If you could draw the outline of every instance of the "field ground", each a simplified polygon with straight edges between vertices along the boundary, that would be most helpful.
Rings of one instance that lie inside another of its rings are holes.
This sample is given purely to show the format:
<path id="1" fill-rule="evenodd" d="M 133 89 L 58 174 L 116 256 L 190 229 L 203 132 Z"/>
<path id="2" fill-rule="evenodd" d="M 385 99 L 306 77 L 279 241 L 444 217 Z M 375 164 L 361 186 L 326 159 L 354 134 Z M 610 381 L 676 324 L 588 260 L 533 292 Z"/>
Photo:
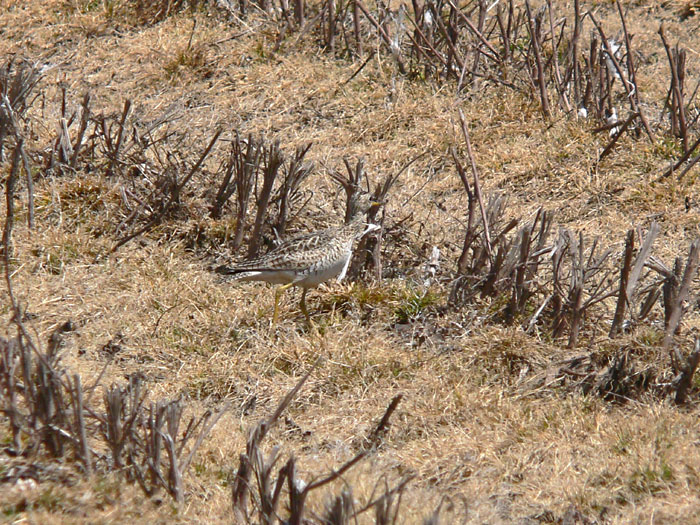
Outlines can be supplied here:
<path id="1" fill-rule="evenodd" d="M 395 395 L 403 396 L 380 447 L 336 482 L 310 494 L 308 507 L 318 513 L 345 485 L 361 507 L 375 490 L 412 476 L 401 498 L 399 522 L 419 523 L 441 505 L 443 523 L 700 523 L 699 385 L 692 386 L 688 403 L 679 408 L 659 385 L 673 379 L 667 352 L 662 351 L 663 311 L 659 303 L 645 322 L 617 338 L 607 338 L 613 303 L 588 318 L 575 349 L 540 325 L 528 331 L 499 319 L 499 298 L 479 298 L 461 308 L 447 304 L 464 236 L 467 197 L 448 150 L 454 145 L 465 166 L 469 164 L 458 112 L 465 114 L 485 197 L 499 193 L 509 199 L 505 217 L 532 221 L 540 206 L 553 213 L 555 226 L 600 238 L 618 265 L 628 229 L 661 226 L 653 254 L 670 266 L 676 256 L 686 257 L 700 222 L 698 168 L 681 179 L 658 177 L 679 153 L 678 141 L 659 130 L 654 142 L 625 133 L 609 156 L 597 161 L 610 135 L 591 131 L 602 123 L 558 111 L 545 120 L 537 99 L 489 82 L 456 95 L 454 83 L 399 75 L 389 54 L 380 48 L 359 72 L 363 58 L 336 57 L 321 49 L 313 33 L 291 33 L 276 52 L 277 26 L 257 13 L 241 19 L 205 3 L 194 10 L 182 9 L 153 24 L 139 22 L 127 2 L 70 0 L 0 1 L 0 56 L 35 60 L 47 66 L 26 116 L 27 150 L 36 164 L 56 140 L 63 87 L 69 114 L 79 109 L 84 93 L 91 92 L 92 112 L 118 118 L 127 99 L 133 103 L 130 119 L 146 124 L 168 113 L 182 165 L 193 166 L 219 127 L 223 137 L 182 196 L 183 206 L 152 229 L 111 253 L 139 174 L 108 175 L 96 168 L 34 175 L 35 227 L 28 230 L 26 189 L 17 192 L 12 277 L 16 297 L 29 314 L 27 325 L 41 345 L 68 319 L 76 329 L 64 335 L 61 363 L 89 386 L 105 369 L 100 385 L 123 384 L 129 375 L 141 373 L 150 400 L 184 396 L 188 414 L 232 404 L 201 446 L 184 480 L 185 500 L 179 508 L 163 491 L 151 498 L 117 472 L 99 472 L 86 479 L 69 456 L 57 462 L 40 451 L 28 459 L 0 453 L 0 519 L 12 523 L 232 523 L 230 484 L 250 428 L 269 413 L 320 357 L 320 363 L 263 444 L 265 453 L 279 446 L 282 459 L 294 454 L 301 479 L 311 481 L 355 456 Z M 216 189 L 214 178 L 235 132 L 279 141 L 285 153 L 312 141 L 306 160 L 314 163 L 313 173 L 303 183 L 288 228 L 289 235 L 341 223 L 345 196 L 328 174 L 362 157 L 372 182 L 398 172 L 417 156 L 390 192 L 384 211 L 383 275 L 318 288 L 307 299 L 319 333 L 306 329 L 295 290 L 283 298 L 280 324 L 270 327 L 274 291 L 265 284 L 224 282 L 209 269 L 214 261 L 243 256 L 228 249 L 236 218 L 228 207 L 221 219 L 210 219 L 207 200 Z M 700 20 L 679 15 L 683 2 L 638 1 L 626 13 L 637 56 L 640 99 L 656 130 L 669 127 L 660 116 L 669 83 L 668 63 L 657 32 L 662 20 L 669 40 L 688 49 L 688 95 L 696 85 L 700 62 Z M 576 376 L 550 381 L 552 369 L 574 356 L 592 356 L 602 368 L 623 350 L 638 370 L 649 370 L 653 383 L 615 400 L 575 387 Z M 677 341 L 687 354 L 700 324 L 697 302 L 689 303 Z M 585 2 L 613 35 L 619 28 L 617 12 L 609 2 Z M 425 266 L 435 245 L 441 252 L 437 275 L 427 284 Z M 2 291 L 6 338 L 15 335 L 7 291 Z M 8 473 L 35 463 L 36 474 L 12 477 Z M 11 443 L 7 418 L 0 420 L 0 441 Z M 555 1 L 560 12 L 569 17 L 573 2 Z M 97 390 L 92 403 L 101 408 L 102 390 Z"/>

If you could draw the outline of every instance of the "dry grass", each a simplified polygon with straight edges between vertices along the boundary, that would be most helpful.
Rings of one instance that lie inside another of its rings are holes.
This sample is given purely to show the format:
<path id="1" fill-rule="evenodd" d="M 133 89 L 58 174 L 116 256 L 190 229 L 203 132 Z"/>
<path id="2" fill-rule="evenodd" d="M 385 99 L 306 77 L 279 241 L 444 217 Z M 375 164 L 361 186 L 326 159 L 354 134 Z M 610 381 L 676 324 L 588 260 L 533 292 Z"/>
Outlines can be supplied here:
<path id="1" fill-rule="evenodd" d="M 108 256 L 122 209 L 121 180 L 84 172 L 36 178 L 36 228 L 27 230 L 25 193 L 17 201 L 13 278 L 18 300 L 32 314 L 29 326 L 43 344 L 54 328 L 69 319 L 78 327 L 65 341 L 63 363 L 90 385 L 108 362 L 102 384 L 123 383 L 126 374 L 143 373 L 150 399 L 185 396 L 196 413 L 230 400 L 232 407 L 204 442 L 185 480 L 186 503 L 179 509 L 163 494 L 150 500 L 116 473 L 97 473 L 88 481 L 73 472 L 67 479 L 47 470 L 34 482 L 2 483 L 0 509 L 6 522 L 55 523 L 231 523 L 230 480 L 245 443 L 247 429 L 266 416 L 320 355 L 324 359 L 289 408 L 287 421 L 272 430 L 265 444 L 297 457 L 300 477 L 308 481 L 353 457 L 391 399 L 400 392 L 404 397 L 381 447 L 341 481 L 310 496 L 309 506 L 317 511 L 347 483 L 358 501 L 365 502 L 382 475 L 395 484 L 402 476 L 416 475 L 403 496 L 401 520 L 413 524 L 430 515 L 444 497 L 444 523 L 559 523 L 572 508 L 597 523 L 692 523 L 700 506 L 700 468 L 697 388 L 682 409 L 654 390 L 618 404 L 556 382 L 529 388 L 527 380 L 575 354 L 588 352 L 600 359 L 628 347 L 639 364 L 668 375 L 668 356 L 660 352 L 662 311 L 657 306 L 653 322 L 610 342 L 605 321 L 591 322 L 576 352 L 544 333 L 529 333 L 497 322 L 494 301 L 484 299 L 464 309 L 443 309 L 461 247 L 467 198 L 447 152 L 452 144 L 466 155 L 456 110 L 466 113 L 484 191 L 508 195 L 508 216 L 531 218 L 541 205 L 554 212 L 556 224 L 601 237 L 621 251 L 628 228 L 662 225 L 654 253 L 670 265 L 698 235 L 700 197 L 697 169 L 681 180 L 654 181 L 678 152 L 678 145 L 659 136 L 656 144 L 625 135 L 612 155 L 596 163 L 608 133 L 593 135 L 594 123 L 559 115 L 545 122 L 535 101 L 500 86 L 457 98 L 450 87 L 398 76 L 388 57 L 379 54 L 349 83 L 360 63 L 323 54 L 310 36 L 291 35 L 277 54 L 273 53 L 277 30 L 257 15 L 240 22 L 206 6 L 173 14 L 156 24 L 144 24 L 126 3 L 53 0 L 26 2 L 5 0 L 0 18 L 0 55 L 32 58 L 49 65 L 29 113 L 30 147 L 52 144 L 60 111 L 60 87 L 67 87 L 69 111 L 76 111 L 86 90 L 93 94 L 94 114 L 119 115 L 126 99 L 134 103 L 134 118 L 146 123 L 171 110 L 176 117 L 169 128 L 183 136 L 182 157 L 192 165 L 220 125 L 227 140 L 234 130 L 279 139 L 287 152 L 312 140 L 309 156 L 317 168 L 304 186 L 309 205 L 289 224 L 292 233 L 341 222 L 344 200 L 326 172 L 343 169 L 342 157 L 363 158 L 375 182 L 423 152 L 428 153 L 403 174 L 387 202 L 385 226 L 398 228 L 385 240 L 385 280 L 331 286 L 308 295 L 322 337 L 305 330 L 295 294 L 286 295 L 279 327 L 270 328 L 273 293 L 261 284 L 223 284 L 208 270 L 210 254 L 224 251 L 233 219 L 209 220 L 203 194 L 226 149 L 220 145 L 184 198 L 185 209 Z M 668 87 L 667 66 L 656 32 L 661 19 L 669 36 L 691 50 L 689 71 L 697 72 L 698 20 L 679 18 L 680 3 L 635 2 L 627 14 L 639 60 L 641 97 L 655 119 Z M 421 272 L 433 245 L 440 247 L 442 266 L 425 302 L 410 302 L 424 293 Z M 700 321 L 695 304 L 682 323 L 686 350 Z M 599 17 L 615 33 L 616 13 L 601 2 Z M 0 477 L 22 462 L 0 452 Z M 210 241 L 205 248 L 192 250 L 194 231 Z M 10 439 L 5 421 L 0 419 L 0 441 Z M 7 334 L 12 333 L 9 307 L 3 306 Z M 31 461 L 51 464 L 40 455 Z"/>

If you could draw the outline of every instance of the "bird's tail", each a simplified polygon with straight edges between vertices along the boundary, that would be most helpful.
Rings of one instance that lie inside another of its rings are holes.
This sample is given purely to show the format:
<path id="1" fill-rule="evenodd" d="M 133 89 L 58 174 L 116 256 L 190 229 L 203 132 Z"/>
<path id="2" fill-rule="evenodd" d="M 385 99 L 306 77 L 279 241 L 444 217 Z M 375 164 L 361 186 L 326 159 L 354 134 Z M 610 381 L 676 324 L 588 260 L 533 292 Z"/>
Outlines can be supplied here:
<path id="1" fill-rule="evenodd" d="M 216 273 L 224 275 L 235 275 L 242 272 L 242 270 L 240 270 L 235 267 L 224 265 L 219 265 L 221 266 L 214 267 L 213 270 Z"/>
<path id="2" fill-rule="evenodd" d="M 221 265 L 211 269 L 216 273 L 222 275 L 227 276 L 226 280 L 256 280 L 255 277 L 261 272 L 253 271 L 249 268 L 236 267 L 234 266 Z"/>

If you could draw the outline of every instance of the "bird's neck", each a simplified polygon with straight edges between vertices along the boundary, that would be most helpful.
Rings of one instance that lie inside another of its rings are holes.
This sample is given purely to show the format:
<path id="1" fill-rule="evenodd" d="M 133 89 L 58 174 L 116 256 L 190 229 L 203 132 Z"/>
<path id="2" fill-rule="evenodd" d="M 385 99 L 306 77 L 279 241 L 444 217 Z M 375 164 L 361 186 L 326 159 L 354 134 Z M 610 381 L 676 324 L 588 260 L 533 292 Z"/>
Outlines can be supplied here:
<path id="1" fill-rule="evenodd" d="M 367 226 L 366 225 L 365 218 L 363 213 L 356 213 L 349 223 L 345 225 L 344 229 L 347 233 L 353 237 L 361 236 Z"/>

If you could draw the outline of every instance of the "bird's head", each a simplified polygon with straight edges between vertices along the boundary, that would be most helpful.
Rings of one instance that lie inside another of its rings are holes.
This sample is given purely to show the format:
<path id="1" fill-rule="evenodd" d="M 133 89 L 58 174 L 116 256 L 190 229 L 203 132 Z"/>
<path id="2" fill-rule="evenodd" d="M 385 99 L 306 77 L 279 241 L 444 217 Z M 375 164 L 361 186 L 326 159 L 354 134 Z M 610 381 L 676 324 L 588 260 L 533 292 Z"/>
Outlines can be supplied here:
<path id="1" fill-rule="evenodd" d="M 363 215 L 373 210 L 377 210 L 383 203 L 377 200 L 368 192 L 359 192 L 353 197 L 354 202 L 352 204 L 354 219 L 359 215 Z"/>
<path id="2" fill-rule="evenodd" d="M 380 229 L 380 226 L 367 222 L 368 218 L 372 218 L 374 214 L 383 203 L 375 200 L 371 194 L 367 192 L 362 192 L 354 195 L 352 206 L 353 212 L 350 222 L 355 232 L 355 239 L 359 239 L 367 234 Z"/>

